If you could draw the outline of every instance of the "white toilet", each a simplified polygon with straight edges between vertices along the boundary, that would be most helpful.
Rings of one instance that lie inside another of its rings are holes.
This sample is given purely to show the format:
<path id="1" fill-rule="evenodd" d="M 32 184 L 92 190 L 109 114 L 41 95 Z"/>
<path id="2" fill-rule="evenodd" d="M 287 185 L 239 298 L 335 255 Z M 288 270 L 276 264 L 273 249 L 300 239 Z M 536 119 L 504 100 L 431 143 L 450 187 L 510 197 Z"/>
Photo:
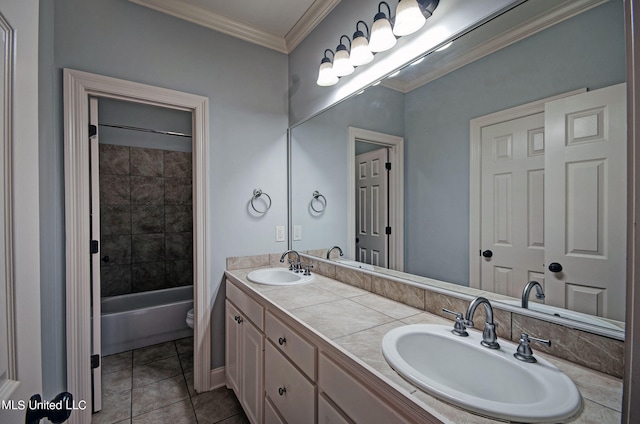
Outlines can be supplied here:
<path id="1" fill-rule="evenodd" d="M 192 307 L 187 313 L 186 322 L 189 327 L 193 329 L 194 323 L 194 310 Z"/>

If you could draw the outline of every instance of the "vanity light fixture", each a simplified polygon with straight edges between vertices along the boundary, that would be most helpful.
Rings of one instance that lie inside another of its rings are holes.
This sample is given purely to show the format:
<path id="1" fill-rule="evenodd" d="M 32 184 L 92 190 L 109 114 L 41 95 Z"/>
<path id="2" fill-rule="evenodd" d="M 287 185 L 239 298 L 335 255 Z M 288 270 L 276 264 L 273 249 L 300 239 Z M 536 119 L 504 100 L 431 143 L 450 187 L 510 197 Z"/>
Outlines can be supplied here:
<path id="1" fill-rule="evenodd" d="M 397 36 L 405 36 L 413 33 L 419 30 L 425 24 L 426 20 L 425 16 L 421 12 L 420 7 L 417 0 L 400 0 L 400 1 L 396 9 L 396 15 L 393 29 L 393 33 Z"/>
<path id="2" fill-rule="evenodd" d="M 367 25 L 364 21 L 361 20 L 356 23 L 356 31 L 353 36 L 351 47 L 350 59 L 353 66 L 359 66 L 367 64 L 373 61 L 374 57 L 369 47 L 369 29 Z M 358 25 L 362 23 L 365 27 L 367 32 L 366 38 L 363 32 L 358 29 Z"/>
<path id="3" fill-rule="evenodd" d="M 444 50 L 451 46 L 453 43 L 453 41 L 447 43 L 435 50 L 435 51 L 439 52 Z"/>
<path id="4" fill-rule="evenodd" d="M 327 56 L 327 52 L 331 52 L 332 56 L 336 57 L 331 49 L 325 49 L 324 56 L 321 62 L 317 81 L 317 85 L 322 86 L 331 86 L 336 84 L 339 80 L 333 68 L 332 62 Z"/>
<path id="5" fill-rule="evenodd" d="M 397 42 L 395 35 L 393 33 L 390 21 L 388 17 L 381 10 L 382 5 L 386 5 L 390 17 L 391 11 L 389 5 L 384 0 L 378 4 L 378 12 L 375 16 L 373 25 L 371 31 L 371 35 L 369 45 L 370 50 L 375 53 L 378 52 L 382 52 L 391 49 Z"/>
<path id="6" fill-rule="evenodd" d="M 351 63 L 350 58 L 349 51 L 345 45 L 342 41 L 345 37 L 349 42 L 351 49 L 351 41 L 347 35 L 342 35 L 340 38 L 340 43 L 337 47 L 333 62 L 333 69 L 335 73 L 338 77 L 349 75 L 355 71 L 354 67 Z"/>

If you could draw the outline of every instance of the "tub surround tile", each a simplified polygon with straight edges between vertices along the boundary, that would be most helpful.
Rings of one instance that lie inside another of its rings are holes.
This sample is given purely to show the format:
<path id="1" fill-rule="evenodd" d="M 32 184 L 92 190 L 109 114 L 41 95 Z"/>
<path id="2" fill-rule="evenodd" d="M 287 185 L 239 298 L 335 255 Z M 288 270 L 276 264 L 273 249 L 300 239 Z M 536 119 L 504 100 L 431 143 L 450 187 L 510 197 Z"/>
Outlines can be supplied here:
<path id="1" fill-rule="evenodd" d="M 101 175 L 130 175 L 130 152 L 129 147 L 116 145 L 104 144 L 99 144 L 99 170 Z"/>
<path id="2" fill-rule="evenodd" d="M 161 233 L 157 234 L 137 234 L 132 236 L 132 262 L 135 263 L 146 262 L 161 261 L 165 259 L 164 255 L 165 251 L 164 240 L 164 234 Z"/>
<path id="3" fill-rule="evenodd" d="M 178 356 L 175 356 L 134 367 L 133 374 L 133 389 L 141 387 L 180 375 L 181 377 L 182 372 Z"/>
<path id="4" fill-rule="evenodd" d="M 164 151 L 164 177 L 169 177 L 192 178 L 192 153 L 186 152 Z"/>
<path id="5" fill-rule="evenodd" d="M 175 287 L 193 285 L 193 263 L 191 259 L 183 259 L 179 260 L 167 260 L 166 263 L 165 277 L 164 277 L 167 287 Z"/>
<path id="6" fill-rule="evenodd" d="M 100 254 L 103 258 L 108 255 L 109 260 L 102 263 L 109 264 L 131 264 L 131 235 L 108 235 L 102 237 L 102 242 L 100 248 Z"/>
<path id="7" fill-rule="evenodd" d="M 130 147 L 130 157 L 131 175 L 140 176 L 145 176 L 160 177 L 164 176 L 164 155 L 162 150 L 156 149 Z"/>
<path id="8" fill-rule="evenodd" d="M 556 324 L 513 313 L 512 317 L 513 325 L 513 340 L 517 342 L 521 333 L 526 333 L 535 337 L 552 340 L 551 348 L 537 343 L 537 349 L 601 372 L 622 378 L 624 373 L 624 342 L 603 337 L 582 331 L 569 328 Z"/>
<path id="9" fill-rule="evenodd" d="M 131 293 L 132 289 L 132 280 L 131 265 L 127 264 L 111 264 L 102 262 L 100 267 L 101 285 L 101 297 L 105 297 Z"/>
<path id="10" fill-rule="evenodd" d="M 131 198 L 131 186 L 130 177 L 127 175 L 100 175 L 100 203 L 104 205 L 126 205 L 130 204 Z"/>
<path id="11" fill-rule="evenodd" d="M 372 276 L 372 292 L 416 308 L 422 308 L 425 303 L 425 290 L 417 287 L 403 284 L 375 276 Z"/>
<path id="12" fill-rule="evenodd" d="M 296 309 L 294 315 L 304 322 L 317 329 L 323 334 L 332 339 L 354 333 L 393 321 L 389 316 L 379 313 L 348 299 L 343 299 Z M 273 297 L 270 293 L 269 298 Z"/>
<path id="13" fill-rule="evenodd" d="M 131 176 L 131 203 L 139 205 L 164 205 L 164 179 L 160 177 Z"/>
<path id="14" fill-rule="evenodd" d="M 100 217 L 101 221 L 100 226 L 101 235 L 131 234 L 131 205 L 106 205 L 102 204 L 100 210 Z"/>
<path id="15" fill-rule="evenodd" d="M 164 207 L 156 205 L 132 205 L 131 217 L 132 223 L 132 234 L 145 234 L 164 233 Z"/>
<path id="16" fill-rule="evenodd" d="M 165 204 L 170 205 L 192 205 L 192 182 L 190 178 L 166 178 L 164 190 L 165 192 Z"/>
<path id="17" fill-rule="evenodd" d="M 165 257 L 167 260 L 186 259 L 192 258 L 193 254 L 193 232 L 185 232 L 183 233 L 165 233 Z"/>
<path id="18" fill-rule="evenodd" d="M 142 365 L 164 359 L 165 359 L 179 355 L 178 354 L 175 344 L 174 341 L 163 343 L 137 349 L 133 352 L 133 362 L 134 366 L 138 365 Z"/>
<path id="19" fill-rule="evenodd" d="M 134 377 L 134 387 L 131 393 L 132 401 L 132 416 L 135 417 L 144 413 L 158 409 L 172 403 L 189 398 L 188 391 L 184 377 L 179 369 L 177 374 L 173 376 L 141 386 L 136 386 Z"/>
<path id="20" fill-rule="evenodd" d="M 192 222 L 193 218 L 192 213 L 192 207 L 189 205 L 165 205 L 165 232 L 187 232 L 192 231 Z"/>
<path id="21" fill-rule="evenodd" d="M 158 261 L 156 262 L 152 262 L 136 263 L 131 265 L 132 271 L 132 292 L 136 293 L 141 292 L 166 288 L 165 275 L 165 261 Z"/>
<path id="22" fill-rule="evenodd" d="M 246 269 L 251 268 L 266 267 L 270 265 L 270 254 L 265 254 L 263 255 L 248 256 L 236 257 L 229 257 L 225 260 L 227 265 L 226 269 L 231 270 Z"/>

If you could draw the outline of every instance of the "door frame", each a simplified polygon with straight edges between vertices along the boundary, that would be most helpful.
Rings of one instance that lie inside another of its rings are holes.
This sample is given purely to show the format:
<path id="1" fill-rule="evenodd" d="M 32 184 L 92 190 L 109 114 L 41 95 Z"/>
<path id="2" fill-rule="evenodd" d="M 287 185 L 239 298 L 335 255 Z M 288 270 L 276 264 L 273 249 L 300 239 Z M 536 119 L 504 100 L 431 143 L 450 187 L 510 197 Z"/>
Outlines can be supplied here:
<path id="1" fill-rule="evenodd" d="M 89 202 L 90 198 L 89 159 L 89 97 L 101 97 L 152 105 L 191 112 L 193 119 L 192 143 L 193 181 L 194 285 L 194 386 L 197 391 L 210 391 L 211 375 L 211 331 L 210 324 L 211 308 L 210 301 L 211 297 L 210 270 L 211 246 L 208 227 L 209 191 L 210 179 L 208 159 L 209 133 L 209 111 L 208 98 L 201 96 L 66 68 L 63 72 L 64 84 L 64 148 L 65 170 L 66 302 L 67 389 L 77 399 L 91 399 L 90 336 L 90 232 Z M 72 414 L 69 423 L 89 423 L 91 419 L 91 409 Z"/>
<path id="2" fill-rule="evenodd" d="M 348 256 L 355 260 L 355 217 L 356 211 L 354 194 L 356 189 L 355 170 L 355 145 L 357 140 L 379 145 L 389 149 L 389 160 L 391 164 L 391 172 L 389 182 L 389 224 L 393 230 L 389 240 L 389 269 L 404 271 L 404 138 L 383 133 L 353 127 L 349 127 L 348 150 L 348 223 L 347 227 L 348 237 Z"/>
<path id="3" fill-rule="evenodd" d="M 488 126 L 544 112 L 545 103 L 551 101 L 586 92 L 586 87 L 549 97 L 486 115 L 470 120 L 470 222 L 469 245 L 469 287 L 480 289 L 481 277 L 481 257 L 479 253 L 482 249 L 481 242 L 481 209 L 482 205 L 481 192 L 482 183 L 481 178 L 481 164 L 482 158 L 481 141 L 482 129 Z"/>

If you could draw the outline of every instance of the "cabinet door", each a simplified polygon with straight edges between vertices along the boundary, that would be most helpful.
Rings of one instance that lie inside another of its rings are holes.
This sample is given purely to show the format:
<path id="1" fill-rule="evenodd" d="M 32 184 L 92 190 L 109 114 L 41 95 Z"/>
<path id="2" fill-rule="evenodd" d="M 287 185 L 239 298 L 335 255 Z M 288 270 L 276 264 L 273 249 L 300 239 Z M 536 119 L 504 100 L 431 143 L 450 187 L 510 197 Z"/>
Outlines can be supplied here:
<path id="1" fill-rule="evenodd" d="M 251 422 L 256 424 L 262 422 L 263 413 L 264 391 L 263 366 L 264 350 L 264 336 L 252 323 L 245 319 L 241 324 L 242 332 L 242 340 L 241 359 L 242 371 L 240 389 L 240 401 L 247 416 Z"/>
<path id="2" fill-rule="evenodd" d="M 241 369 L 239 365 L 241 348 L 241 326 L 238 321 L 241 317 L 240 312 L 228 301 L 226 301 L 225 325 L 226 335 L 225 351 L 226 357 L 226 363 L 225 370 L 227 386 L 234 390 L 237 396 L 240 394 L 239 387 Z"/>

